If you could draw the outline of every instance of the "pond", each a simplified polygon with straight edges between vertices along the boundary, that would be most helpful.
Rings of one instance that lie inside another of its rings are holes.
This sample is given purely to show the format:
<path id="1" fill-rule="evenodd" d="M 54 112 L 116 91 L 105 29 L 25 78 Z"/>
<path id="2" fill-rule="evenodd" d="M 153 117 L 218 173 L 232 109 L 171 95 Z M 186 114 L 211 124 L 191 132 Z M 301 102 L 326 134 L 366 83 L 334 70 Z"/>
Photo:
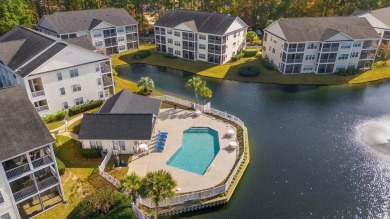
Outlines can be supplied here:
<path id="1" fill-rule="evenodd" d="M 212 107 L 235 115 L 244 121 L 249 131 L 251 159 L 250 164 L 231 200 L 227 205 L 172 217 L 173 218 L 305 218 L 374 218 L 384 218 L 389 214 L 390 194 L 390 157 L 379 152 L 361 142 L 357 135 L 356 127 L 365 122 L 390 115 L 390 85 L 388 81 L 359 85 L 329 86 L 292 86 L 246 83 L 205 78 L 213 93 L 211 101 Z M 184 84 L 192 74 L 176 70 L 139 64 L 141 65 L 121 66 L 118 70 L 120 77 L 136 82 L 141 76 L 147 76 L 153 79 L 158 90 L 168 94 L 193 100 L 193 93 L 185 89 Z"/>

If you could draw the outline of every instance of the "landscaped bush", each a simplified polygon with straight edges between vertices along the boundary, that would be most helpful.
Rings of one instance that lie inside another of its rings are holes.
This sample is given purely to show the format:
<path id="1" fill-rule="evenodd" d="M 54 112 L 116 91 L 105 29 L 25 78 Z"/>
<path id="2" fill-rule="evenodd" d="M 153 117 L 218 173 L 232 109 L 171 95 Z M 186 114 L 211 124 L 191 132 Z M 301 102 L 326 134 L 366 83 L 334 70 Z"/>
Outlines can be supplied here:
<path id="1" fill-rule="evenodd" d="M 244 55 L 244 57 L 252 57 L 256 56 L 256 55 L 258 51 L 257 49 L 247 49 L 243 51 Z"/>
<path id="2" fill-rule="evenodd" d="M 248 77 L 254 77 L 260 74 L 260 68 L 256 66 L 252 65 L 248 66 L 243 66 L 239 68 L 239 73 L 241 76 Z"/>
<path id="3" fill-rule="evenodd" d="M 82 156 L 86 158 L 97 158 L 101 157 L 101 150 L 99 149 L 83 149 L 80 141 L 75 141 L 75 145 L 74 145 L 77 150 L 81 156 Z"/>
<path id="4" fill-rule="evenodd" d="M 62 161 L 57 158 L 56 157 L 56 161 L 58 169 L 60 175 L 63 175 L 65 172 L 65 165 Z"/>
<path id="5" fill-rule="evenodd" d="M 267 68 L 268 69 L 273 70 L 274 68 L 273 64 L 266 58 L 261 60 L 263 61 L 262 62 L 263 66 Z"/>
<path id="6" fill-rule="evenodd" d="M 174 58 L 178 58 L 171 53 L 166 53 L 165 52 L 164 57 L 173 59 Z"/>
<path id="7" fill-rule="evenodd" d="M 103 101 L 102 100 L 98 100 L 96 101 L 92 101 L 88 103 L 81 105 L 73 107 L 69 109 L 69 116 L 71 116 L 87 111 L 98 107 L 102 105 Z"/>
<path id="8" fill-rule="evenodd" d="M 83 219 L 91 218 L 98 219 L 108 218 L 123 219 L 135 219 L 134 215 L 131 208 L 131 202 L 128 196 L 120 192 L 103 189 L 84 198 L 74 210 L 74 218 Z"/>
<path id="9" fill-rule="evenodd" d="M 58 111 L 58 112 L 54 114 L 50 114 L 43 117 L 42 116 L 42 120 L 45 122 L 43 123 L 51 123 L 51 122 L 63 120 L 64 116 L 68 113 L 67 112 L 66 110 L 62 110 Z"/>
<path id="10" fill-rule="evenodd" d="M 135 53 L 133 56 L 135 59 L 143 59 L 147 57 L 151 54 L 150 51 L 146 50 L 140 50 L 136 52 Z"/>
<path id="11" fill-rule="evenodd" d="M 237 61 L 243 57 L 244 57 L 245 54 L 243 53 L 239 53 L 241 54 L 238 54 L 232 57 L 232 61 L 235 61 L 233 62 Z"/>
<path id="12" fill-rule="evenodd" d="M 341 76 L 343 76 L 354 75 L 358 73 L 358 70 L 354 67 L 348 67 L 347 69 L 343 68 L 337 69 L 339 70 L 335 73 Z"/>

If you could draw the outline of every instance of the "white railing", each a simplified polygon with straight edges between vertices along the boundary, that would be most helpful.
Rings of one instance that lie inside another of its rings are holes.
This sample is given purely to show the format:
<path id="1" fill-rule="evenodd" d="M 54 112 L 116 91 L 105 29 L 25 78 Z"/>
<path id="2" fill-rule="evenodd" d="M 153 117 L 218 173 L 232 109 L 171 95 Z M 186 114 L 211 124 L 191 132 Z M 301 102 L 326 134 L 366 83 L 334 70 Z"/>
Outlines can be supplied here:
<path id="1" fill-rule="evenodd" d="M 32 94 L 32 98 L 33 97 L 45 96 L 45 91 L 43 90 L 39 91 L 37 91 L 30 93 Z"/>
<path id="2" fill-rule="evenodd" d="M 33 160 L 32 163 L 33 167 L 36 168 L 40 166 L 46 165 L 47 164 L 52 163 L 52 159 L 50 154 L 48 155 L 47 155 L 43 157 Z"/>
<path id="3" fill-rule="evenodd" d="M 30 171 L 30 167 L 28 163 L 21 165 L 12 169 L 6 171 L 6 175 L 9 180 L 26 172 Z"/>
<path id="4" fill-rule="evenodd" d="M 121 186 L 120 182 L 115 178 L 109 174 L 110 173 L 105 172 L 105 168 L 107 164 L 111 158 L 112 154 L 112 150 L 109 150 L 103 160 L 103 161 L 99 167 L 99 174 L 113 185 L 117 188 L 120 188 Z"/>
<path id="5" fill-rule="evenodd" d="M 133 202 L 132 204 L 132 208 L 133 212 L 136 217 L 136 218 L 141 219 L 151 219 L 148 217 L 139 209 L 137 207 Z"/>

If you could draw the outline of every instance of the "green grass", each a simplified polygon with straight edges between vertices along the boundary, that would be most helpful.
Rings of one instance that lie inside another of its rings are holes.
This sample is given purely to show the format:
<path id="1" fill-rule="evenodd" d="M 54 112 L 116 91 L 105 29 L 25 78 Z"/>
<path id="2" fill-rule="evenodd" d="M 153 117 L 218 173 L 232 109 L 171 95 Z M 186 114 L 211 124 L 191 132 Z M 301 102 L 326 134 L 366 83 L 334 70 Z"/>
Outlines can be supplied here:
<path id="1" fill-rule="evenodd" d="M 48 129 L 50 130 L 55 129 L 65 124 L 65 122 L 63 121 L 53 121 L 55 122 L 47 123 L 45 124 Z M 68 121 L 69 121 L 80 115 L 82 115 L 84 113 L 94 113 L 96 112 L 101 108 L 99 107 L 92 109 L 82 113 L 74 115 L 69 117 Z"/>
<path id="2" fill-rule="evenodd" d="M 79 134 L 80 129 L 82 120 L 79 120 L 73 123 L 73 124 L 68 127 L 68 132 L 74 133 L 75 134 Z"/>
<path id="3" fill-rule="evenodd" d="M 353 84 L 358 83 L 364 83 L 366 82 L 375 81 L 383 79 L 390 78 L 390 61 L 389 59 L 385 65 L 385 59 L 383 58 L 377 58 L 374 65 L 373 69 L 366 71 L 349 81 L 349 83 Z"/>
<path id="4" fill-rule="evenodd" d="M 121 180 L 125 175 L 126 177 L 129 168 L 127 167 L 122 167 L 114 168 L 114 160 L 112 157 L 109 162 L 107 164 L 105 171 L 107 172 L 115 178 L 119 180 Z M 126 154 L 122 154 L 120 155 L 119 155 L 121 160 L 124 160 L 125 162 L 130 163 L 132 159 L 132 155 Z"/>
<path id="5" fill-rule="evenodd" d="M 155 52 L 154 45 L 152 44 L 145 44 L 140 46 L 140 50 L 150 50 L 151 55 L 141 60 L 134 59 L 133 54 L 138 50 L 133 50 L 122 53 L 118 55 L 114 55 L 112 63 L 114 68 L 121 65 L 137 63 L 142 63 L 159 66 L 168 67 L 193 73 L 204 76 L 222 79 L 234 80 L 238 81 L 249 82 L 274 83 L 279 84 L 317 84 L 322 85 L 345 84 L 354 77 L 352 76 L 340 76 L 333 74 L 323 74 L 325 75 L 311 74 L 283 75 L 279 71 L 266 69 L 261 63 L 260 59 L 256 57 L 242 58 L 235 62 L 231 62 L 221 65 L 217 65 L 200 61 L 190 61 L 182 59 L 172 59 L 166 58 L 163 54 Z M 249 65 L 254 65 L 260 67 L 260 75 L 250 78 L 244 77 L 239 75 L 238 70 L 241 66 L 247 66 Z"/>

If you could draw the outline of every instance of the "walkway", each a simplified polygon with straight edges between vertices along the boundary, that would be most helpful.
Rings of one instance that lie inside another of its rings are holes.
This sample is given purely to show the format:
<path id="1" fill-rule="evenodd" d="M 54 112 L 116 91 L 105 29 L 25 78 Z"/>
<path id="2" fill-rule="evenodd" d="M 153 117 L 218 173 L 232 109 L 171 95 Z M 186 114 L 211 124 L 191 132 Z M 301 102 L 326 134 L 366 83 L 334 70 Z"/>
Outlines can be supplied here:
<path id="1" fill-rule="evenodd" d="M 49 130 L 51 134 L 55 134 L 54 135 L 61 133 L 61 131 L 64 132 L 66 132 L 65 128 L 65 124 L 61 126 L 51 130 Z M 78 116 L 77 116 L 74 118 L 68 121 L 68 127 L 74 123 L 82 119 L 83 118 L 83 114 L 82 114 Z"/>

